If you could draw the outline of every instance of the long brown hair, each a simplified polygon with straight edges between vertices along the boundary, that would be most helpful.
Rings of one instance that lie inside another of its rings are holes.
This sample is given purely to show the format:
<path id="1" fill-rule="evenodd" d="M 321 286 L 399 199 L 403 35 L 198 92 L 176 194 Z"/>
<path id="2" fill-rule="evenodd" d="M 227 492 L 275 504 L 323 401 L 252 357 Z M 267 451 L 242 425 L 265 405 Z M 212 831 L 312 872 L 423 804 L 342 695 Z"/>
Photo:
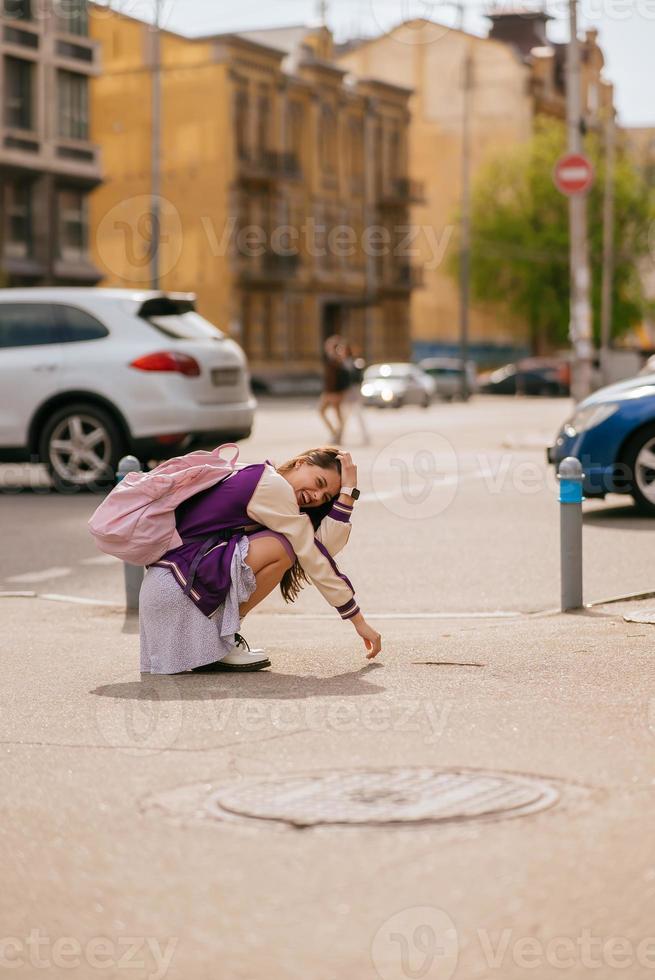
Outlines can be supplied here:
<path id="1" fill-rule="evenodd" d="M 335 470 L 341 476 L 341 463 L 338 456 L 341 451 L 338 447 L 327 446 L 306 451 L 287 461 L 277 468 L 277 472 L 283 475 L 293 469 L 298 462 L 306 463 L 329 470 Z M 294 602 L 301 590 L 309 581 L 297 558 L 292 567 L 285 572 L 280 583 L 280 589 L 284 600 L 288 603 Z M 302 512 L 308 515 L 316 531 L 321 522 L 331 509 L 335 498 L 327 502 L 316 507 L 306 508 L 301 508 Z"/>

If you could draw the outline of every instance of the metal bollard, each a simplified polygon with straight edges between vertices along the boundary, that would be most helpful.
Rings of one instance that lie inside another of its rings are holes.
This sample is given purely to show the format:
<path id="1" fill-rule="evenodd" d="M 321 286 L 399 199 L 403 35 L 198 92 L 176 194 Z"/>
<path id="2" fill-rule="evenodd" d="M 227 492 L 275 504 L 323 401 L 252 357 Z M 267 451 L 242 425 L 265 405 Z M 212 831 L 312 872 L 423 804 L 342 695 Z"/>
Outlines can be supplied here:
<path id="1" fill-rule="evenodd" d="M 561 612 L 583 608 L 582 526 L 583 474 L 581 462 L 576 458 L 567 456 L 561 463 L 558 470 L 560 514 L 561 580 Z"/>
<path id="2" fill-rule="evenodd" d="M 138 611 L 139 605 L 139 595 L 145 572 L 143 567 L 124 563 L 124 573 L 126 597 L 126 611 Z M 141 463 L 135 456 L 129 455 L 122 458 L 119 463 L 116 478 L 117 485 L 129 472 L 142 472 Z"/>

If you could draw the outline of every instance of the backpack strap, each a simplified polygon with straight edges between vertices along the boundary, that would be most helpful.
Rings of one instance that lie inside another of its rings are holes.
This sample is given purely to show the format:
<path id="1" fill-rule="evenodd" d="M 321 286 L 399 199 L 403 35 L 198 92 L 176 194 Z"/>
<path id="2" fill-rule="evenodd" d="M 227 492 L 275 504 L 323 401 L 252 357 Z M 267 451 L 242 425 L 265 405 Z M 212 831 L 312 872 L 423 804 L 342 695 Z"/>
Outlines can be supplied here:
<path id="1" fill-rule="evenodd" d="M 189 538 L 185 539 L 184 544 L 191 543 L 195 541 L 203 542 L 197 552 L 190 566 L 187 578 L 187 582 L 183 590 L 185 595 L 189 596 L 194 584 L 200 562 L 205 558 L 214 547 L 222 541 L 226 542 L 239 533 L 245 531 L 245 527 L 235 527 L 233 528 L 226 528 L 209 538 L 204 537 L 200 538 Z"/>

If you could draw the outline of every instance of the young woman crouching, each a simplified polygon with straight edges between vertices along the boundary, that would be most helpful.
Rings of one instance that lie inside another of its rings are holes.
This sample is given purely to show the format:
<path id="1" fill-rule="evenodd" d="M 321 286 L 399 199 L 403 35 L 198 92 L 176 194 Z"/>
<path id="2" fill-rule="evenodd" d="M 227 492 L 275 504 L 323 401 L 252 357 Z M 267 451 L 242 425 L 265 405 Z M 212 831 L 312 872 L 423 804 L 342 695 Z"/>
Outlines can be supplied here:
<path id="1" fill-rule="evenodd" d="M 269 461 L 240 468 L 217 485 L 188 499 L 176 511 L 176 528 L 184 544 L 164 554 L 146 573 L 140 596 L 141 672 L 160 674 L 213 670 L 250 671 L 271 666 L 265 650 L 251 650 L 240 633 L 241 620 L 279 584 L 285 601 L 292 602 L 309 579 L 341 617 L 350 621 L 365 644 L 368 660 L 381 651 L 381 636 L 366 622 L 355 600 L 353 586 L 337 567 L 333 557 L 346 545 L 351 531 L 350 517 L 359 492 L 356 488 L 357 470 L 350 456 L 331 446 L 303 452 L 276 469 Z"/>

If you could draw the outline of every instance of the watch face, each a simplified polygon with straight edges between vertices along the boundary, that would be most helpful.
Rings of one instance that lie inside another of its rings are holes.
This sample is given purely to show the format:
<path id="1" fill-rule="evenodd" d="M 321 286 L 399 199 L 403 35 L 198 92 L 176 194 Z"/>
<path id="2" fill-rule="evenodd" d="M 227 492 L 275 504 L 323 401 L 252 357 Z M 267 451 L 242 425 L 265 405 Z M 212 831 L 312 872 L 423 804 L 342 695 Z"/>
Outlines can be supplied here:
<path id="1" fill-rule="evenodd" d="M 351 491 L 351 495 L 354 500 L 358 500 L 360 496 L 360 490 L 356 488 L 355 488 Z"/>

